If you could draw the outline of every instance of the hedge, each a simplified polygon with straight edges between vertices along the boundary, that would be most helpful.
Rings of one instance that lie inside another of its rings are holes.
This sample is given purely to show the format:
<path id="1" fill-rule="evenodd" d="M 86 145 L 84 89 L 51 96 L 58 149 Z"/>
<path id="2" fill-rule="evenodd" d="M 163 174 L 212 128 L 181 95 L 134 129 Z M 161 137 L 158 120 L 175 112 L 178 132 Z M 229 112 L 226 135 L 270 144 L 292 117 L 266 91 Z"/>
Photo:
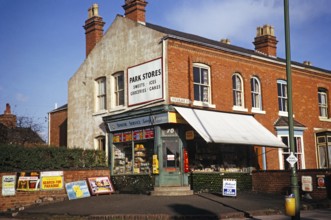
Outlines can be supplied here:
<path id="1" fill-rule="evenodd" d="M 51 170 L 75 168 L 86 168 L 107 167 L 105 152 L 101 151 L 91 150 L 76 149 L 72 149 L 53 147 L 26 147 L 10 145 L 6 145 L 0 144 L 0 171 L 13 172 L 23 170 Z"/>

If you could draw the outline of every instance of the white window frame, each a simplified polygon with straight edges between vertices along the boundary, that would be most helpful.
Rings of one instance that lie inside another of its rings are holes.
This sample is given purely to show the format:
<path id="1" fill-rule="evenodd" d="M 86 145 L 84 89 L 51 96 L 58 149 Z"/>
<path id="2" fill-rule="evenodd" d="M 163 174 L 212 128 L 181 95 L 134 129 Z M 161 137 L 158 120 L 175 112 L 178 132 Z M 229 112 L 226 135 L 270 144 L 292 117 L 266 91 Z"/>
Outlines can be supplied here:
<path id="1" fill-rule="evenodd" d="M 279 116 L 288 116 L 288 106 L 287 87 L 287 82 L 284 80 L 277 80 L 277 94 L 278 100 L 277 100 L 279 112 Z M 279 90 L 280 89 L 282 90 Z"/>
<path id="2" fill-rule="evenodd" d="M 107 108 L 107 94 L 106 77 L 101 77 L 95 80 L 96 86 L 96 95 L 95 106 L 95 110 L 96 112 L 105 111 Z"/>
<path id="3" fill-rule="evenodd" d="M 215 108 L 215 105 L 212 104 L 211 83 L 211 78 L 210 67 L 207 65 L 199 63 L 194 63 L 193 66 L 193 88 L 194 98 L 193 105 L 200 106 Z M 194 79 L 196 79 L 195 74 L 195 69 L 199 69 L 199 81 Z M 196 99 L 196 93 L 195 91 L 197 87 L 199 91 L 198 94 L 199 98 Z M 208 78 L 206 79 L 201 79 L 202 73 L 201 71 L 203 71 L 204 76 L 202 76 Z"/>
<path id="4" fill-rule="evenodd" d="M 251 79 L 251 92 L 252 108 L 252 112 L 256 113 L 265 114 L 265 111 L 262 110 L 262 96 L 261 83 L 258 77 L 254 76 Z"/>
<path id="5" fill-rule="evenodd" d="M 100 135 L 96 137 L 95 137 L 94 141 L 95 145 L 95 150 L 100 150 L 105 152 L 107 151 L 106 148 L 107 147 L 106 140 L 106 136 L 104 135 Z"/>
<path id="6" fill-rule="evenodd" d="M 305 163 L 304 144 L 303 139 L 303 135 L 299 134 L 295 134 L 294 137 L 296 142 L 297 141 L 299 142 L 297 143 L 297 148 L 300 148 L 300 152 L 295 152 L 295 154 L 293 154 L 297 157 L 298 161 L 295 165 L 297 166 L 297 169 L 304 169 L 306 168 Z M 280 170 L 284 170 L 285 168 L 285 163 L 289 163 L 286 161 L 285 161 L 290 154 L 290 146 L 287 147 L 289 148 L 280 148 L 278 149 L 279 167 Z M 286 137 L 289 145 L 289 136 L 287 133 L 286 135 L 282 134 L 277 136 L 281 141 L 282 139 L 282 137 Z M 297 140 L 299 138 L 300 141 Z"/>
<path id="7" fill-rule="evenodd" d="M 321 135 L 318 133 L 316 133 L 316 140 L 317 158 L 318 168 L 321 169 L 330 169 L 331 167 L 331 161 L 330 163 L 331 157 L 331 137 L 330 133 L 323 134 Z M 324 148 L 324 161 L 326 166 L 321 166 L 321 153 L 320 149 L 323 148 Z M 324 138 L 324 142 L 320 141 L 321 138 Z M 322 133 L 324 133 L 323 131 Z"/>
<path id="8" fill-rule="evenodd" d="M 326 89 L 324 88 L 318 88 L 318 98 L 319 114 L 319 118 L 322 119 L 327 119 L 329 118 L 328 111 L 328 94 Z"/>
<path id="9" fill-rule="evenodd" d="M 231 81 L 232 79 L 232 87 L 233 105 L 233 110 L 238 111 L 243 111 L 247 112 L 248 111 L 245 107 L 244 96 L 244 82 L 242 77 L 241 74 L 237 73 L 234 73 L 232 76 Z M 239 82 L 239 86 L 238 84 Z"/>
<path id="10" fill-rule="evenodd" d="M 125 109 L 126 101 L 126 97 L 125 90 L 126 92 L 125 81 L 125 76 L 124 71 L 119 71 L 112 74 L 112 75 L 110 84 L 112 85 L 110 89 L 111 99 L 111 110 L 109 111 L 115 111 L 122 110 L 124 107 Z M 123 77 L 123 89 L 119 89 L 118 86 L 118 80 L 117 80 L 119 75 L 122 75 Z M 119 103 L 119 97 L 118 95 L 121 91 L 123 94 L 123 102 L 120 106 Z"/>

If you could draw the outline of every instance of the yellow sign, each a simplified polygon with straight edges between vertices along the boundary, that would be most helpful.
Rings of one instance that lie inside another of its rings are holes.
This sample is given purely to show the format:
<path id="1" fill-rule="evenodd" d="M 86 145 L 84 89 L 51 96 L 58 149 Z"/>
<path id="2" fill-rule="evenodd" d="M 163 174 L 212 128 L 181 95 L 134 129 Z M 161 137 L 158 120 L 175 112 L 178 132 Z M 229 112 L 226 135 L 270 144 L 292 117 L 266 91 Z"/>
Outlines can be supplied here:
<path id="1" fill-rule="evenodd" d="M 169 112 L 168 115 L 169 119 L 169 123 L 174 123 L 187 124 L 187 122 L 178 114 L 174 112 Z"/>
<path id="2" fill-rule="evenodd" d="M 153 174 L 159 174 L 159 162 L 157 156 L 158 155 L 153 155 L 153 164 L 152 162 L 153 170 Z"/>
<path id="3" fill-rule="evenodd" d="M 44 190 L 50 190 L 59 189 L 63 189 L 63 177 L 61 176 L 43 176 L 41 180 L 41 189 Z"/>

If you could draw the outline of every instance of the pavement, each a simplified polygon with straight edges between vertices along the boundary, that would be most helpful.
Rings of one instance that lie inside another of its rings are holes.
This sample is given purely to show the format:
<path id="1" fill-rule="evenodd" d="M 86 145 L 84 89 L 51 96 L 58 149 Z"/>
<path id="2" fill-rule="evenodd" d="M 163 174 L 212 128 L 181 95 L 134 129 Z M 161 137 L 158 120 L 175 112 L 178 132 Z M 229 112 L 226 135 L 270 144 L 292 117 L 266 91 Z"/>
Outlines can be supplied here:
<path id="1" fill-rule="evenodd" d="M 249 192 L 238 192 L 237 197 L 224 197 L 220 194 L 206 193 L 196 194 L 189 196 L 157 196 L 130 194 L 118 194 L 102 195 L 73 200 L 65 200 L 61 202 L 52 203 L 45 205 L 36 205 L 23 210 L 10 216 L 1 216 L 4 218 L 29 219 L 87 219 L 95 220 L 128 219 L 132 220 L 153 219 L 157 220 L 184 219 L 256 219 L 255 216 L 261 216 L 284 215 L 285 198 L 281 195 L 268 194 Z M 303 199 L 301 201 L 303 210 L 322 209 L 327 209 L 331 207 L 331 200 L 323 200 L 319 201 Z"/>

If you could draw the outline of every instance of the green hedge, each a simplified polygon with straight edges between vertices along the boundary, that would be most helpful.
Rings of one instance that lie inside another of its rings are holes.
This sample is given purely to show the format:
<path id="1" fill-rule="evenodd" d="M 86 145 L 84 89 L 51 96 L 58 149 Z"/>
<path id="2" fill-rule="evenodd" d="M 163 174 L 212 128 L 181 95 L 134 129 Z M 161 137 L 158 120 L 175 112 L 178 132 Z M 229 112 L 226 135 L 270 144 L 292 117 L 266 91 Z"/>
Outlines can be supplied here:
<path id="1" fill-rule="evenodd" d="M 53 147 L 26 147 L 10 145 L 0 145 L 0 171 L 4 172 L 5 171 L 10 172 L 14 171 L 27 170 L 51 170 L 71 168 L 88 168 L 107 167 L 105 153 L 101 151 L 91 150 L 76 149 L 72 149 Z"/>

